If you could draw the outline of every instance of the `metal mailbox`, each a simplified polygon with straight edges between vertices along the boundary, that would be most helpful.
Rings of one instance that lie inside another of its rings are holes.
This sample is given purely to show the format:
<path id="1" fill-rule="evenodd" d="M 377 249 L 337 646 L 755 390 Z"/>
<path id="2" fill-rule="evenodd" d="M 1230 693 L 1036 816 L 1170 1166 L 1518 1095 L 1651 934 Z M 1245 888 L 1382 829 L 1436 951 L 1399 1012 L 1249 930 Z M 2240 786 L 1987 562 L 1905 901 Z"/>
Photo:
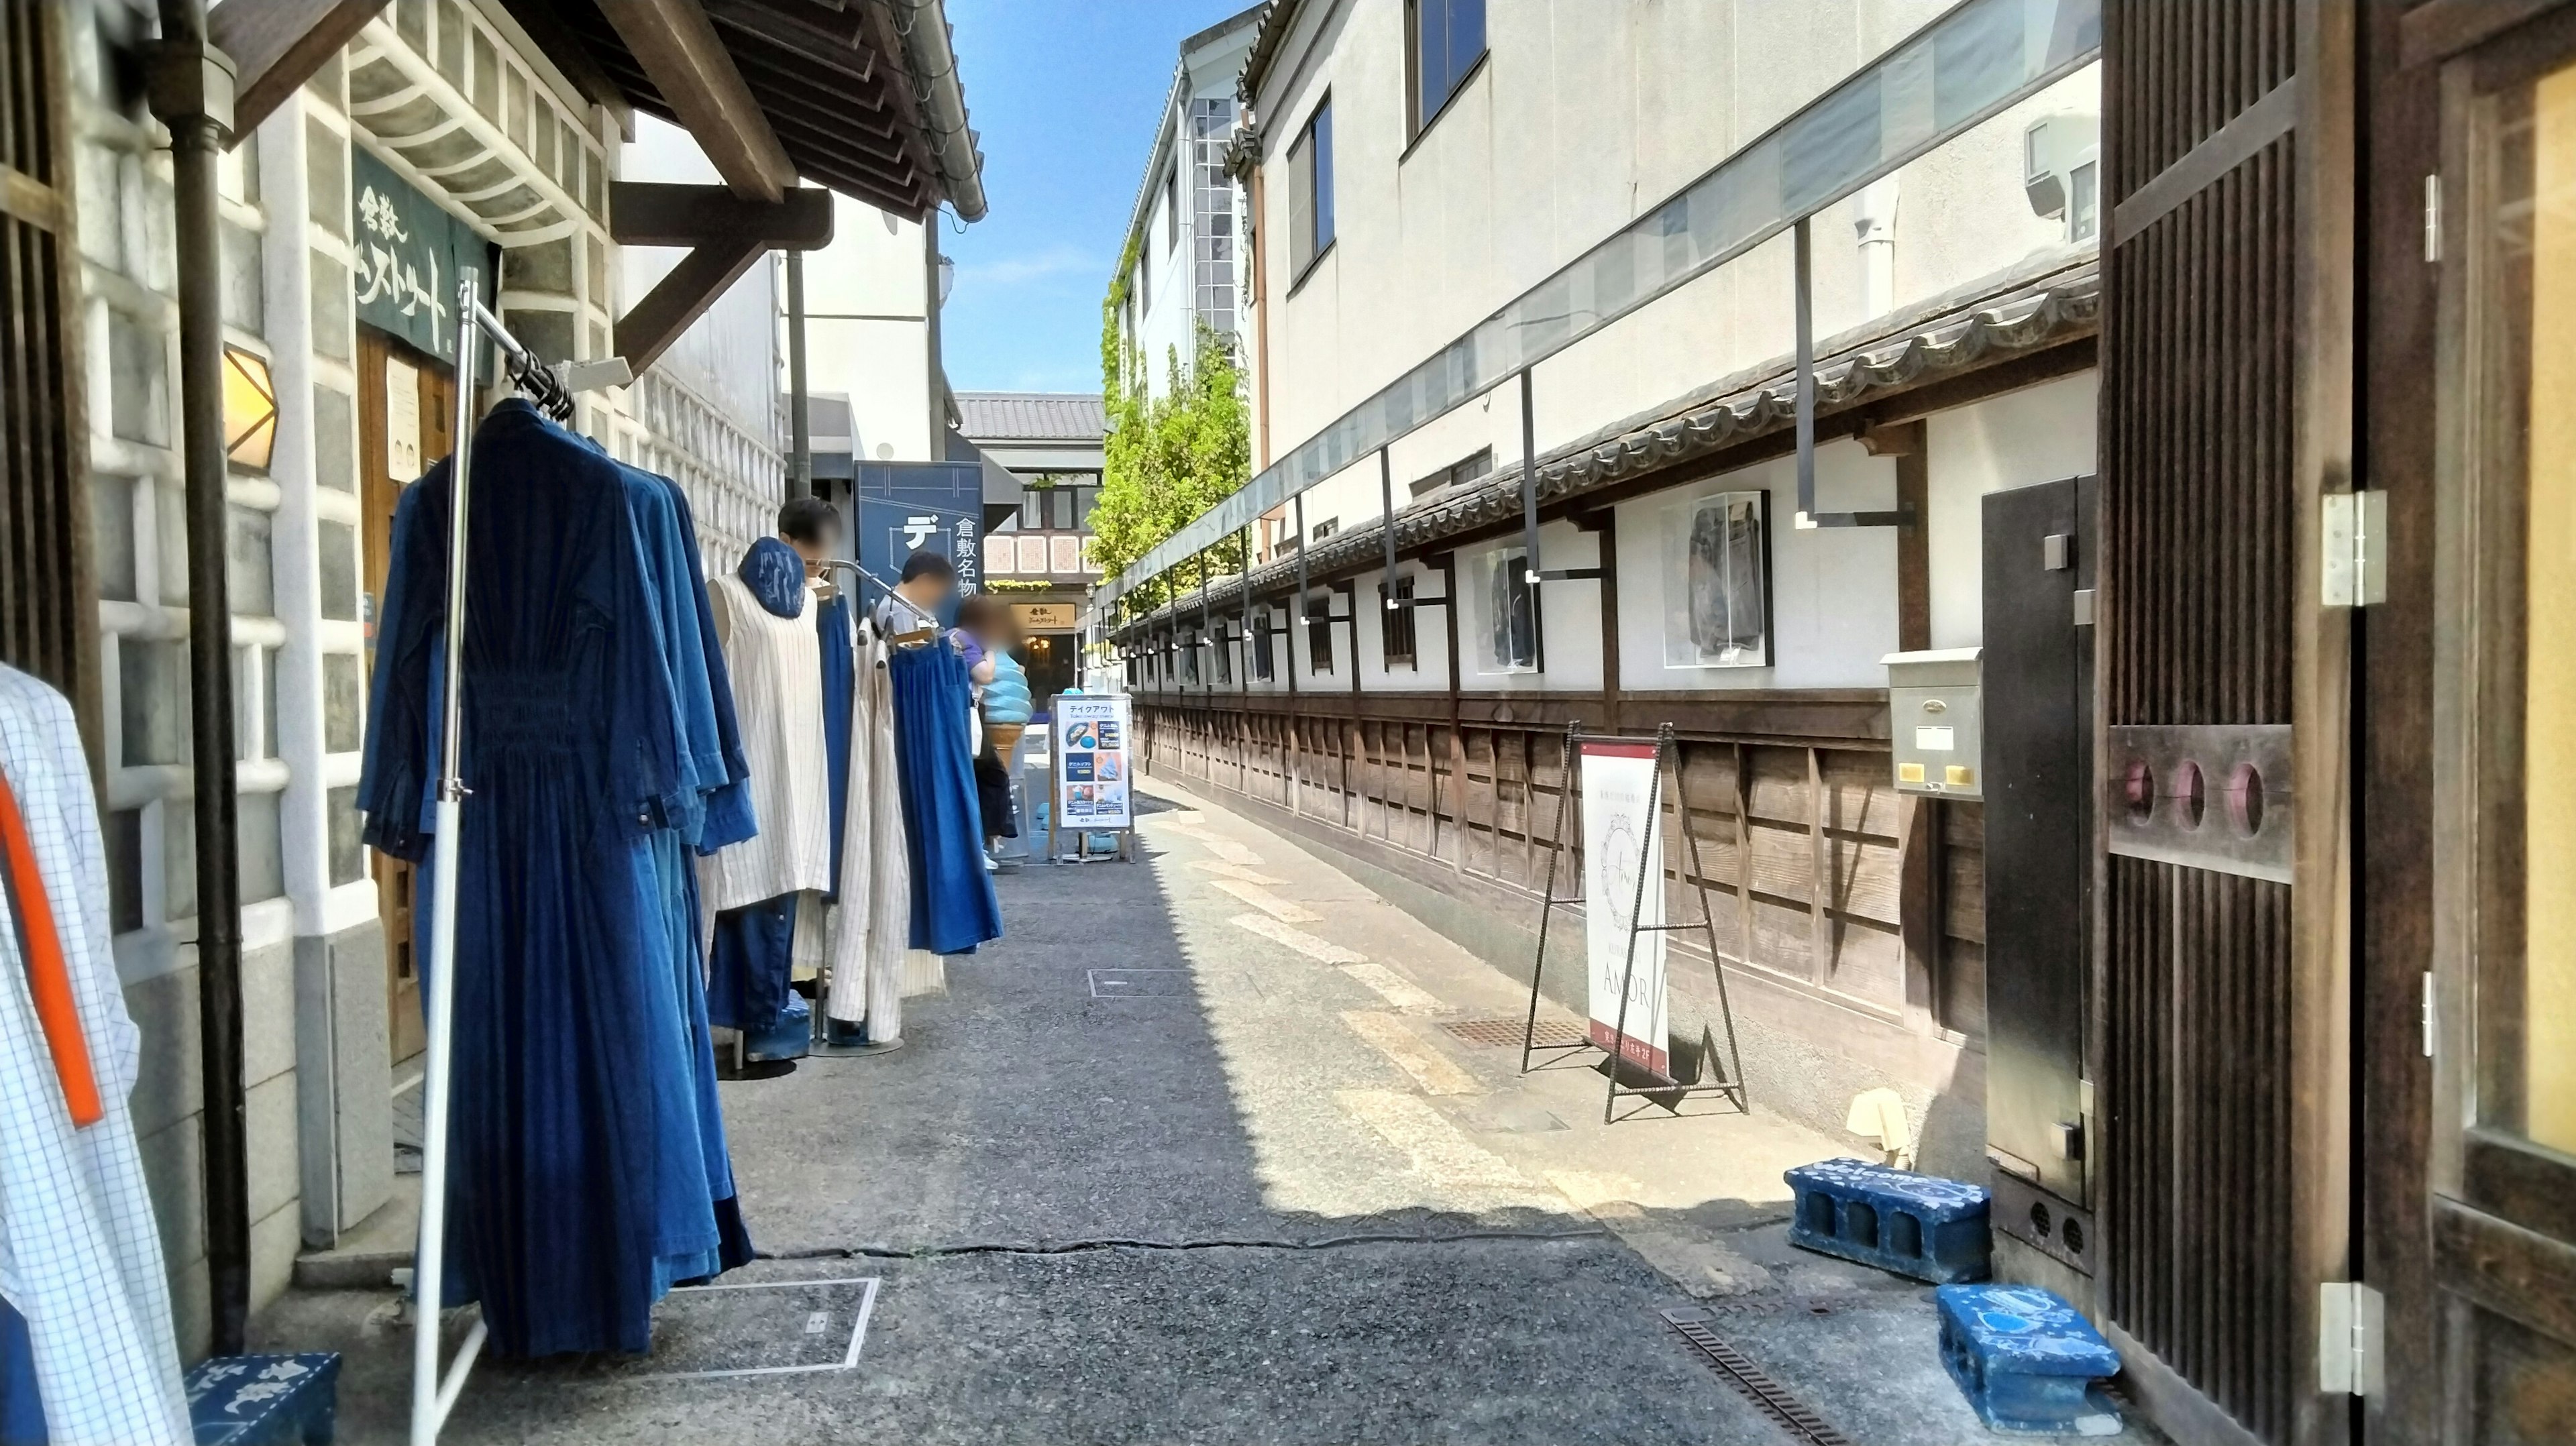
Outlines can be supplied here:
<path id="1" fill-rule="evenodd" d="M 1983 799 L 1980 648 L 1893 653 L 1881 660 L 1888 671 L 1891 715 L 1891 745 L 1896 785 L 1899 791 L 1972 800 Z"/>

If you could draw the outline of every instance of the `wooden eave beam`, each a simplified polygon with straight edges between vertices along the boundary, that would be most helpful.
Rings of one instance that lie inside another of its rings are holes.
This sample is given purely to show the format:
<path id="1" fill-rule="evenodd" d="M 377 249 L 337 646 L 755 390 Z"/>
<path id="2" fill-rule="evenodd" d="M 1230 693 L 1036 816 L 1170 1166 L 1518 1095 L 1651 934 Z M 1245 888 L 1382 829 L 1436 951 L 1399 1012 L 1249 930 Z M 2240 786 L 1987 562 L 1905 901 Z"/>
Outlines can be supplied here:
<path id="1" fill-rule="evenodd" d="M 691 246 L 688 256 L 615 323 L 615 350 L 638 376 L 762 256 L 773 249 L 816 250 L 828 245 L 833 235 L 833 211 L 828 191 L 792 186 L 775 202 L 748 201 L 724 187 L 619 181 L 610 187 L 610 235 L 620 245 Z"/>
<path id="2" fill-rule="evenodd" d="M 237 70 L 232 145 L 252 133 L 266 116 L 315 74 L 324 62 L 344 48 L 385 5 L 385 0 L 229 0 L 208 12 L 206 20 L 210 42 L 235 62 Z"/>
<path id="3" fill-rule="evenodd" d="M 797 182 L 795 168 L 704 9 L 694 0 L 600 0 L 599 8 L 637 62 L 736 196 L 773 203 Z"/>
<path id="4" fill-rule="evenodd" d="M 620 244 L 670 247 L 757 241 L 774 250 L 817 250 L 829 244 L 833 234 L 833 215 L 828 191 L 807 187 L 792 188 L 776 203 L 749 202 L 718 186 L 617 181 L 610 184 L 610 238 Z"/>
<path id="5" fill-rule="evenodd" d="M 625 359 L 632 372 L 640 376 L 721 295 L 771 248 L 757 236 L 701 244 L 615 323 L 614 352 Z"/>

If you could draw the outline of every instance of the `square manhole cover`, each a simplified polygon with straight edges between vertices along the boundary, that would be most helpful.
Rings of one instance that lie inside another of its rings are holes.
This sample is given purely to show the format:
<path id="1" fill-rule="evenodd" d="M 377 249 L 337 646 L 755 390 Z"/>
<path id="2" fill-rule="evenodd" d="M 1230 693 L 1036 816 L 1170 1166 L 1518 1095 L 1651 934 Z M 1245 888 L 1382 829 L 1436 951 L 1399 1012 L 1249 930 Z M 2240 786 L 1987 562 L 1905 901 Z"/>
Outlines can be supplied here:
<path id="1" fill-rule="evenodd" d="M 879 1284 L 878 1277 L 777 1282 L 724 1283 L 673 1288 L 655 1312 L 652 1354 L 610 1366 L 607 1373 L 628 1380 L 720 1379 L 848 1371 L 857 1365 Z"/>
<path id="2" fill-rule="evenodd" d="M 1159 997 L 1191 997 L 1194 992 L 1189 971 L 1178 969 L 1093 969 L 1085 971 L 1089 996 L 1098 999 L 1113 999 Z"/>
<path id="3" fill-rule="evenodd" d="M 1484 1019 L 1443 1022 L 1441 1027 L 1464 1041 L 1482 1045 L 1517 1049 L 1521 1047 L 1527 1022 L 1522 1019 Z M 1584 1031 L 1560 1021 L 1540 1020 L 1530 1041 L 1536 1048 L 1564 1048 L 1583 1044 L 1588 1039 Z"/>

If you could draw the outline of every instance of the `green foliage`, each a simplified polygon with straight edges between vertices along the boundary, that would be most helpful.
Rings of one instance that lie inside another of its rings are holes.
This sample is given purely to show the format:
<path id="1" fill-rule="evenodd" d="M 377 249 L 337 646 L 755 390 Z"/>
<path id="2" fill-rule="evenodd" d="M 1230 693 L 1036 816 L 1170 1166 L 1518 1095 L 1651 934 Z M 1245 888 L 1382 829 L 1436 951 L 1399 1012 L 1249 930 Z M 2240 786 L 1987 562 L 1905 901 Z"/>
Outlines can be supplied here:
<path id="1" fill-rule="evenodd" d="M 1231 339 L 1199 326 L 1194 355 L 1185 363 L 1176 353 L 1166 358 L 1168 384 L 1159 398 L 1147 384 L 1146 360 L 1122 342 L 1117 322 L 1135 257 L 1130 249 L 1104 301 L 1102 349 L 1103 391 L 1108 423 L 1104 476 L 1092 520 L 1096 554 L 1104 575 L 1114 575 L 1245 483 L 1249 476 L 1249 417 Z M 1130 610 L 1151 609 L 1197 581 L 1199 568 L 1185 565 L 1159 577 L 1125 601 Z M 1202 560 L 1211 576 L 1242 569 L 1245 540 L 1238 536 L 1212 547 Z"/>

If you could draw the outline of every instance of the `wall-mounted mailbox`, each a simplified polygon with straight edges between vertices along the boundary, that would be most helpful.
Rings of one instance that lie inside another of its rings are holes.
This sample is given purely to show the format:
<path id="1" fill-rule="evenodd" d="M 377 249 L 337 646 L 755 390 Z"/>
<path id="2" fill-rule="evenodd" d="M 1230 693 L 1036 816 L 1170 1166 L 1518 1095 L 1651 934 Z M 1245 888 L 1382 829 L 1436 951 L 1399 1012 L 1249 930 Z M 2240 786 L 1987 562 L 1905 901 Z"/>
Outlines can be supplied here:
<path id="1" fill-rule="evenodd" d="M 1894 653 L 1882 659 L 1888 671 L 1891 714 L 1891 742 L 1896 784 L 1899 791 L 1973 800 L 1983 799 L 1982 725 L 1980 699 L 1980 648 Z"/>

